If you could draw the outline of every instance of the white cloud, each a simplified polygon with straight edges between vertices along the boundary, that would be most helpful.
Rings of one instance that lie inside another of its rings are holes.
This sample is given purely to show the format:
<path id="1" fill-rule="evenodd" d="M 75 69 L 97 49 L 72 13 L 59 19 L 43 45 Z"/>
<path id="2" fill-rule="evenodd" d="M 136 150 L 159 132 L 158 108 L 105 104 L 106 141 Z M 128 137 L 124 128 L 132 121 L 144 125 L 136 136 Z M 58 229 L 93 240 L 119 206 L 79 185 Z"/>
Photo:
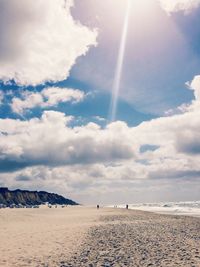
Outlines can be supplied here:
<path id="1" fill-rule="evenodd" d="M 45 111 L 40 119 L 36 118 L 26 121 L 7 119 L 0 119 L 0 130 L 2 134 L 0 136 L 0 166 L 2 171 L 14 170 L 31 166 L 37 166 L 42 165 L 55 168 L 58 166 L 70 166 L 77 165 L 81 168 L 86 165 L 90 166 L 98 163 L 105 167 L 106 171 L 102 175 L 107 177 L 108 172 L 112 177 L 128 177 L 131 179 L 154 177 L 156 173 L 160 173 L 160 178 L 165 177 L 167 169 L 172 169 L 174 173 L 188 173 L 192 170 L 199 171 L 199 164 L 198 164 L 200 152 L 199 140 L 200 124 L 199 119 L 200 113 L 200 109 L 197 105 L 194 109 L 189 110 L 182 114 L 165 117 L 145 122 L 136 127 L 128 127 L 124 122 L 117 122 L 109 124 L 106 128 L 102 128 L 94 122 L 84 126 L 71 128 L 68 124 L 73 118 L 65 116 L 63 113 L 51 111 Z M 140 154 L 140 147 L 144 145 L 157 146 L 157 150 L 148 150 Z"/>
<path id="2" fill-rule="evenodd" d="M 0 119 L 0 171 L 4 173 L 4 177 L 12 177 L 13 185 L 19 185 L 23 182 L 32 188 L 38 186 L 49 189 L 57 188 L 59 192 L 66 190 L 76 195 L 85 194 L 89 191 L 95 196 L 99 193 L 111 195 L 118 192 L 119 188 L 132 196 L 128 190 L 136 188 L 140 191 L 141 182 L 146 185 L 150 179 L 153 192 L 159 192 L 161 182 L 152 182 L 162 180 L 162 191 L 166 180 L 177 181 L 181 180 L 187 183 L 194 182 L 196 191 L 196 182 L 200 177 L 200 119 L 200 108 L 198 94 L 198 79 L 195 77 L 191 85 L 195 92 L 196 98 L 184 113 L 147 121 L 135 127 L 129 127 L 123 122 L 114 122 L 103 128 L 97 124 L 91 123 L 78 127 L 71 127 L 69 123 L 74 118 L 66 116 L 62 113 L 53 111 L 45 111 L 41 118 L 33 118 L 28 121 L 5 119 Z M 148 149 L 140 154 L 140 147 L 145 146 L 154 146 L 158 149 Z M 8 183 L 9 179 L 5 178 Z"/>
<path id="3" fill-rule="evenodd" d="M 182 11 L 187 14 L 188 13 L 189 13 L 194 9 L 198 8 L 200 5 L 200 0 L 160 0 L 161 5 L 164 10 L 168 13 L 179 12 L 177 11 Z"/>
<path id="4" fill-rule="evenodd" d="M 92 117 L 97 121 L 101 122 L 105 122 L 107 120 L 105 118 L 98 116 L 97 116 Z"/>
<path id="5" fill-rule="evenodd" d="M 0 47 L 0 79 L 6 82 L 13 79 L 18 85 L 36 85 L 51 81 L 55 82 L 65 79 L 69 74 L 70 69 L 74 65 L 77 58 L 82 55 L 85 55 L 91 45 L 96 45 L 97 32 L 86 27 L 74 20 L 70 12 L 70 9 L 74 2 L 70 0 L 20 0 L 20 4 L 18 0 L 0 0 L 0 36 L 1 40 Z"/>
<path id="6" fill-rule="evenodd" d="M 194 100 L 189 103 L 184 103 L 176 108 L 175 109 L 171 109 L 165 112 L 165 115 L 174 115 L 184 113 L 190 111 L 196 111 L 200 109 L 200 75 L 196 75 L 190 83 L 190 81 L 186 82 L 186 85 L 188 89 L 193 91 L 194 95 Z"/>
<path id="7" fill-rule="evenodd" d="M 133 177 L 138 177 L 147 178 L 150 174 L 166 167 L 179 170 L 189 171 L 194 166 L 196 161 L 191 159 L 193 154 L 198 159 L 200 152 L 199 140 L 200 124 L 199 120 L 200 112 L 199 99 L 196 94 L 196 99 L 190 106 L 194 108 L 188 108 L 185 113 L 156 119 L 145 122 L 136 127 L 128 127 L 124 122 L 117 122 L 109 124 L 105 129 L 94 123 L 90 123 L 84 126 L 71 128 L 67 124 L 73 117 L 66 117 L 63 113 L 51 111 L 44 112 L 41 118 L 35 118 L 28 121 L 5 119 L 0 119 L 0 130 L 2 134 L 0 137 L 0 150 L 1 168 L 9 166 L 9 169 L 23 168 L 27 166 L 42 165 L 50 166 L 71 165 L 87 165 L 99 163 L 105 165 L 114 164 L 113 167 L 124 165 L 124 168 L 137 165 L 137 169 L 142 171 Z M 148 150 L 144 153 L 140 153 L 140 147 L 144 145 L 157 146 L 156 150 Z M 42 106 L 44 101 L 34 95 L 32 101 L 27 101 L 27 103 L 38 103 Z M 198 84 L 196 76 L 190 85 L 198 91 Z M 59 97 L 54 97 L 53 104 L 62 99 Z M 115 176 L 122 175 L 122 167 Z M 47 90 L 47 96 L 51 92 Z M 21 111 L 26 107 L 21 107 Z"/>
<path id="8" fill-rule="evenodd" d="M 82 101 L 84 97 L 84 92 L 83 92 L 79 90 L 63 88 L 53 87 L 49 87 L 51 88 L 47 88 L 42 91 L 43 96 L 47 99 L 47 106 L 52 106 L 56 105 L 60 102 L 67 102 L 71 101 L 75 103 L 78 102 Z"/>
<path id="9" fill-rule="evenodd" d="M 45 108 L 49 107 L 56 106 L 60 103 L 68 102 L 77 103 L 83 100 L 85 96 L 84 92 L 77 89 L 64 88 L 54 87 L 49 87 L 44 89 L 40 92 L 23 91 L 21 94 L 21 98 L 15 97 L 12 100 L 11 107 L 14 113 L 23 114 L 26 110 L 31 109 L 37 107 Z"/>
<path id="10" fill-rule="evenodd" d="M 200 101 L 200 75 L 196 75 L 198 76 L 195 76 L 191 83 L 187 83 L 190 89 L 194 91 L 194 95 L 196 100 L 199 101 Z"/>
<path id="11" fill-rule="evenodd" d="M 0 174 L 0 185 L 9 187 L 14 189 L 18 188 L 42 190 L 46 190 L 52 192 L 57 192 L 78 201 L 80 203 L 109 203 L 116 204 L 120 203 L 147 202 L 178 200 L 194 200 L 199 198 L 199 194 L 200 186 L 198 176 L 195 176 L 199 173 L 194 171 L 190 173 L 183 170 L 178 172 L 177 163 L 173 166 L 167 167 L 154 168 L 149 169 L 133 162 L 132 164 L 126 164 L 107 166 L 105 164 L 77 165 L 51 168 L 44 166 L 31 167 L 12 173 L 6 173 Z M 153 178 L 155 179 L 141 179 L 142 177 Z M 188 179 L 182 178 L 185 176 L 190 178 Z M 152 176 L 147 177 L 147 173 Z"/>
<path id="12" fill-rule="evenodd" d="M 124 160 L 134 157 L 134 149 L 128 142 L 129 136 L 123 141 L 122 139 L 127 135 L 126 131 L 128 128 L 125 123 L 119 122 L 109 126 L 105 129 L 101 129 L 97 124 L 91 123 L 85 126 L 72 128 L 68 127 L 67 124 L 72 118 L 70 117 L 66 117 L 63 113 L 51 111 L 45 111 L 41 119 L 32 119 L 28 121 L 24 121 L 8 119 L 0 119 L 0 130 L 2 133 L 0 137 L 0 168 L 11 170 L 24 167 L 24 166 L 41 165 L 54 166 L 76 164 L 91 164 L 97 162 L 103 162 L 107 163 L 115 161 L 118 159 Z M 117 129 L 118 135 L 116 136 L 115 134 Z"/>

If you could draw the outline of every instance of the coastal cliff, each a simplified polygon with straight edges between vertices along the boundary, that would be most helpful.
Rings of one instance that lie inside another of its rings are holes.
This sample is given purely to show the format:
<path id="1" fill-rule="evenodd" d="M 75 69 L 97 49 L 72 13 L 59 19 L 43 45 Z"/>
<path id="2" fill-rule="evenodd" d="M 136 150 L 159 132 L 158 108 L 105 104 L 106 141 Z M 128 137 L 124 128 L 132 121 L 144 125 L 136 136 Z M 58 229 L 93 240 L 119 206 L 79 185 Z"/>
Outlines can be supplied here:
<path id="1" fill-rule="evenodd" d="M 64 197 L 57 194 L 45 192 L 46 191 L 34 191 L 22 190 L 18 189 L 12 191 L 7 188 L 1 188 L 0 186 L 0 204 L 2 204 L 8 206 L 13 204 L 18 205 L 40 205 L 46 203 L 48 203 L 52 205 L 60 204 L 61 205 L 78 205 L 77 203 L 72 200 L 64 198 Z"/>

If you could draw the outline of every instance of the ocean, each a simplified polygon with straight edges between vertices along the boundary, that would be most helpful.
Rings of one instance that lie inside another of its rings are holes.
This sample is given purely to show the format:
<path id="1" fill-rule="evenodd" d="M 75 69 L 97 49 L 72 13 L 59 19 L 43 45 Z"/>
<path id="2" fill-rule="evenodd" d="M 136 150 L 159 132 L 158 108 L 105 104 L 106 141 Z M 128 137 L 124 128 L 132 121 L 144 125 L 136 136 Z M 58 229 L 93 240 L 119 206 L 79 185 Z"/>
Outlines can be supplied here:
<path id="1" fill-rule="evenodd" d="M 192 216 L 196 217 L 200 217 L 200 201 L 188 201 L 186 202 L 169 202 L 149 203 L 143 203 L 131 204 L 127 203 L 130 209 L 140 210 L 152 212 L 163 214 L 182 215 Z M 126 204 L 120 204 L 122 205 L 117 205 L 117 208 L 126 208 Z"/>

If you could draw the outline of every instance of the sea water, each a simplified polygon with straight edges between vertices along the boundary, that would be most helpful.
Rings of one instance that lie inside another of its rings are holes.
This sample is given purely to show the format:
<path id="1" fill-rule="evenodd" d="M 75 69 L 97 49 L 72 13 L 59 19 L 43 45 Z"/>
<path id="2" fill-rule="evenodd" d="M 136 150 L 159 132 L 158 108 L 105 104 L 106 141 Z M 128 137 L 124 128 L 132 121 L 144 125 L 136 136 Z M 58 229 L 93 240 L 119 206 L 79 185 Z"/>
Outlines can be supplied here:
<path id="1" fill-rule="evenodd" d="M 183 215 L 191 216 L 200 217 L 200 201 L 189 201 L 187 202 L 170 202 L 150 203 L 145 203 L 133 204 L 129 204 L 129 209 L 141 210 L 146 211 L 158 213 L 163 214 Z M 126 208 L 126 204 L 122 205 L 119 205 L 116 207 L 121 208 Z"/>

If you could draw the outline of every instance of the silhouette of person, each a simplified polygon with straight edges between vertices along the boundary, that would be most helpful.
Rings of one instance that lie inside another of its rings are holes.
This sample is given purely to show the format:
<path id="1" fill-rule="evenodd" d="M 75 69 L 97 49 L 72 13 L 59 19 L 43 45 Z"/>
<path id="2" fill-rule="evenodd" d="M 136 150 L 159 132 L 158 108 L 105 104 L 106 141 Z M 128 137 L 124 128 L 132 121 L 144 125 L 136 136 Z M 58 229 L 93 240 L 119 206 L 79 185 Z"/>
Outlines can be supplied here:
<path id="1" fill-rule="evenodd" d="M 97 209 L 99 209 L 99 205 L 97 205 Z"/>

